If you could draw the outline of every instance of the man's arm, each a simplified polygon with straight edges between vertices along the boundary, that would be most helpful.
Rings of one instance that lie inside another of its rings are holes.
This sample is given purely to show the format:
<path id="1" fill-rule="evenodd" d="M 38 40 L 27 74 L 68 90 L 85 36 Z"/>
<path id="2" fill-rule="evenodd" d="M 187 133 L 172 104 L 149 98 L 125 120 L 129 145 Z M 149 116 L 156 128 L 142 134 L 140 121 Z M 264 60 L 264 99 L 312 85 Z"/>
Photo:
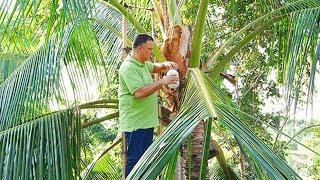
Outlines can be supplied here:
<path id="1" fill-rule="evenodd" d="M 164 85 L 172 84 L 177 82 L 179 79 L 178 77 L 174 75 L 169 75 L 171 76 L 166 76 L 158 81 L 146 86 L 142 87 L 136 91 L 135 90 L 134 94 L 133 94 L 135 98 L 139 99 L 144 98 L 154 93 L 158 90 Z"/>

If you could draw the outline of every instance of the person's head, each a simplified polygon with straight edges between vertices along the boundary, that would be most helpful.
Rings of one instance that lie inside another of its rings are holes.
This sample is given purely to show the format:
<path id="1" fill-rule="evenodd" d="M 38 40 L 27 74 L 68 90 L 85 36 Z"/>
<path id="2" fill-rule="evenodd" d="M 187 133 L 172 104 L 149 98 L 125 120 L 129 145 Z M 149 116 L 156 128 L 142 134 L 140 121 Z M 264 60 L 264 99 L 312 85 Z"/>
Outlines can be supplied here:
<path id="1" fill-rule="evenodd" d="M 154 43 L 154 41 L 152 37 L 146 34 L 140 34 L 136 36 L 133 43 L 133 47 L 134 53 L 138 56 L 139 60 L 144 61 L 146 61 L 150 59 L 152 54 L 152 50 Z"/>

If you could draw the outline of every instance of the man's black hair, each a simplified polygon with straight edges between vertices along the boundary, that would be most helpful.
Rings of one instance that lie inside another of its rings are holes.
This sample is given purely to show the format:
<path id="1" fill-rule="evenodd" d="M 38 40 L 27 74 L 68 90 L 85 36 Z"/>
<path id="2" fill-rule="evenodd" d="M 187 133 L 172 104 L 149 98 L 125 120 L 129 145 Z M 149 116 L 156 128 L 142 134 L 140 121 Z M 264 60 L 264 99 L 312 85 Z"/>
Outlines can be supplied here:
<path id="1" fill-rule="evenodd" d="M 148 41 L 154 41 L 152 37 L 146 34 L 138 34 L 135 38 L 133 43 L 133 47 L 134 49 L 141 45 L 142 44 L 146 43 Z"/>

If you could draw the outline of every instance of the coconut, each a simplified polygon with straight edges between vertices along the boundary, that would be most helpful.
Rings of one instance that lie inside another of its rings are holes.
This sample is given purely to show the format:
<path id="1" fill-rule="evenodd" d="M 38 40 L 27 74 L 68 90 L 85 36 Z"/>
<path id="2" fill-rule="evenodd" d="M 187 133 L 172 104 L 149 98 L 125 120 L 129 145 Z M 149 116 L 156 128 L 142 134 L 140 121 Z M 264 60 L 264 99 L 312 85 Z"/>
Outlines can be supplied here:
<path id="1" fill-rule="evenodd" d="M 179 77 L 179 73 L 175 70 L 174 69 L 170 69 L 166 74 L 167 76 L 174 75 L 178 77 Z M 172 89 L 176 89 L 179 85 L 179 81 L 177 81 L 177 82 L 172 84 L 168 84 L 168 87 Z"/>

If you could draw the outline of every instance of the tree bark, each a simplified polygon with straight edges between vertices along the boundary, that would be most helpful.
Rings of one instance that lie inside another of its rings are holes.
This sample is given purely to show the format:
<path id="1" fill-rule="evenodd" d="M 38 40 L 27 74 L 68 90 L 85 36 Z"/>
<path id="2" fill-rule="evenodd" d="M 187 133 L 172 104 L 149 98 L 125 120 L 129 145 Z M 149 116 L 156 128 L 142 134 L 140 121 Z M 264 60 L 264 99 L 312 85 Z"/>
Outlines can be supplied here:
<path id="1" fill-rule="evenodd" d="M 204 123 L 205 122 L 201 121 L 200 122 L 195 128 L 191 134 L 190 138 L 186 140 L 185 141 L 182 145 L 181 148 L 182 161 L 182 165 L 184 172 L 186 178 L 188 179 L 195 180 L 199 178 L 200 174 L 200 169 L 202 156 L 204 139 L 204 132 L 205 134 L 204 127 Z M 209 179 L 207 173 L 206 178 L 207 179 Z"/>
<path id="2" fill-rule="evenodd" d="M 177 63 L 180 80 L 183 83 L 179 83 L 183 86 L 186 72 L 188 64 L 188 56 L 190 53 L 189 45 L 190 47 L 190 37 L 191 33 L 189 28 L 180 26 L 181 25 L 176 25 L 168 30 L 170 32 L 161 49 L 167 60 Z M 181 154 L 182 174 L 184 174 L 184 178 L 191 179 L 198 179 L 200 175 L 200 169 L 202 157 L 203 149 L 203 145 L 205 136 L 204 127 L 204 123 L 202 120 L 195 128 L 191 134 L 190 139 L 190 144 L 188 140 L 186 140 L 181 147 Z M 170 123 L 170 114 L 176 114 L 179 109 L 178 105 L 181 100 L 181 91 L 182 87 L 179 87 L 176 93 L 172 94 L 166 89 L 162 90 L 166 93 L 166 96 L 168 102 L 167 106 L 162 108 L 162 115 L 166 114 L 167 117 L 162 117 L 162 123 L 166 125 Z M 214 155 L 215 150 L 212 144 L 210 147 L 210 153 L 211 159 Z M 207 174 L 205 179 L 209 179 L 208 174 Z"/>
<path id="3" fill-rule="evenodd" d="M 162 52 L 168 61 L 172 61 L 177 63 L 181 86 L 178 88 L 177 92 L 173 94 L 167 89 L 163 89 L 164 95 L 167 100 L 168 104 L 164 107 L 161 108 L 161 115 L 167 114 L 162 118 L 162 124 L 166 125 L 170 123 L 170 114 L 176 114 L 179 109 L 179 103 L 181 100 L 182 89 L 183 83 L 189 62 L 191 38 L 192 33 L 190 28 L 179 25 L 174 25 L 173 27 L 169 27 L 168 11 L 166 1 L 162 0 L 159 0 L 163 15 L 163 28 L 167 34 L 167 38 L 165 39 L 161 49 Z M 182 171 L 186 179 L 198 179 L 200 175 L 200 169 L 202 157 L 203 149 L 204 137 L 205 139 L 204 123 L 202 120 L 195 128 L 191 134 L 190 139 L 190 143 L 186 139 L 181 148 L 181 158 L 180 158 L 182 166 Z M 210 144 L 209 158 L 212 158 L 215 153 L 214 145 Z M 207 174 L 205 179 L 209 179 Z M 190 161 L 187 161 L 189 157 Z M 177 176 L 180 176 L 178 172 Z"/>

